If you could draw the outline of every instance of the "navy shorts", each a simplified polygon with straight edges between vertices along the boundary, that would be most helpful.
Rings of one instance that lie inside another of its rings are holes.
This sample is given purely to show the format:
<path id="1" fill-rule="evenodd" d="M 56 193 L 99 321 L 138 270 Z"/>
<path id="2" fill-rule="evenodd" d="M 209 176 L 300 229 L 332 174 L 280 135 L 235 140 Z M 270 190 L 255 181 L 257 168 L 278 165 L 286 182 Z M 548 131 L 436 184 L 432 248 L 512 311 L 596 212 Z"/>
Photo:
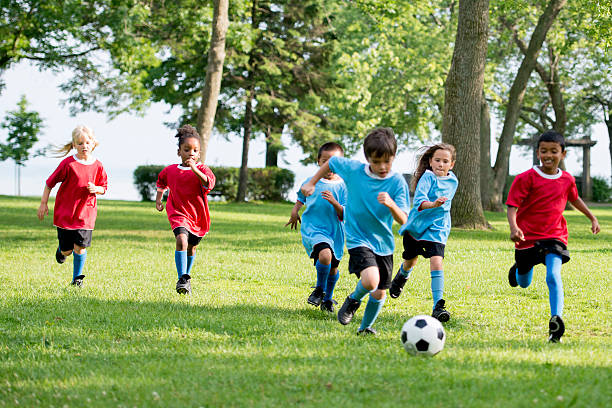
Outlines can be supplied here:
<path id="1" fill-rule="evenodd" d="M 184 234 L 188 236 L 188 244 L 192 246 L 197 246 L 200 242 L 202 239 L 202 237 L 197 236 L 186 229 L 188 228 L 182 227 L 177 227 L 173 229 L 173 230 L 175 237 L 179 235 L 180 234 Z"/>
<path id="2" fill-rule="evenodd" d="M 91 246 L 92 236 L 92 230 L 79 229 L 73 230 L 64 229 L 57 227 L 57 233 L 59 244 L 60 251 L 65 251 L 73 250 L 75 245 L 85 248 Z"/>
<path id="3" fill-rule="evenodd" d="M 423 256 L 425 258 L 430 258 L 434 256 L 440 256 L 444 258 L 445 245 L 437 242 L 421 240 L 415 240 L 407 231 L 403 236 L 403 243 L 404 251 L 402 255 L 403 259 L 407 260 L 412 259 L 419 255 Z"/>
<path id="4" fill-rule="evenodd" d="M 393 267 L 393 255 L 382 256 L 376 254 L 370 249 L 366 247 L 357 247 L 348 250 L 349 254 L 349 273 L 354 274 L 359 278 L 362 271 L 367 268 L 374 266 L 378 267 L 380 279 L 378 289 L 386 290 L 391 286 Z"/>
<path id="5" fill-rule="evenodd" d="M 320 251 L 324 249 L 330 249 L 332 255 L 331 268 L 334 269 L 338 267 L 340 262 L 335 256 L 333 249 L 331 248 L 329 244 L 325 242 L 320 242 L 322 243 L 317 243 L 313 248 L 312 252 L 310 256 L 313 260 L 313 263 L 316 267 L 316 263 L 318 260 Z"/>
<path id="6" fill-rule="evenodd" d="M 527 274 L 536 265 L 541 264 L 545 264 L 545 258 L 548 253 L 558 254 L 562 259 L 562 263 L 567 263 L 570 259 L 569 252 L 565 244 L 557 240 L 552 240 L 548 240 L 536 241 L 533 247 L 524 249 L 515 249 L 515 258 L 518 274 Z"/>

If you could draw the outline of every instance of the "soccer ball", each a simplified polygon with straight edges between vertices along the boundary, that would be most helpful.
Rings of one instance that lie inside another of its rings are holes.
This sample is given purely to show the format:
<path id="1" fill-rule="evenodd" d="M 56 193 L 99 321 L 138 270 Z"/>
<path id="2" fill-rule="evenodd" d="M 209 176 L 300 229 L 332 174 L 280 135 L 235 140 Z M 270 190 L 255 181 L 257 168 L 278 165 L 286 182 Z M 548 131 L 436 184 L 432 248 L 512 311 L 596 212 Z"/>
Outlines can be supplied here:
<path id="1" fill-rule="evenodd" d="M 401 332 L 401 341 L 406 351 L 412 355 L 433 356 L 440 352 L 444 347 L 446 336 L 441 323 L 436 319 L 427 315 L 419 315 L 411 318 L 403 325 Z"/>

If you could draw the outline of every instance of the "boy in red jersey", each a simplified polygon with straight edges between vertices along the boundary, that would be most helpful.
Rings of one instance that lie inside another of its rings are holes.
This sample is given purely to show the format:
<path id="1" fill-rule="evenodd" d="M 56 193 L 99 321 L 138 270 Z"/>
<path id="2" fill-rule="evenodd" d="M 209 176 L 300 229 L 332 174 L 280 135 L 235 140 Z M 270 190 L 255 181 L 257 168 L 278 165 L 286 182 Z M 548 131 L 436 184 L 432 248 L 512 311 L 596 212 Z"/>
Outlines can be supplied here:
<path id="1" fill-rule="evenodd" d="M 561 276 L 561 265 L 570 259 L 567 247 L 568 238 L 567 223 L 562 214 L 568 201 L 591 220 L 591 230 L 596 235 L 600 230 L 598 221 L 578 195 L 574 179 L 570 174 L 559 169 L 559 162 L 566 157 L 564 137 L 555 131 L 547 131 L 540 136 L 537 147 L 537 156 L 542 164 L 516 176 L 513 182 L 506 203 L 508 207 L 507 216 L 510 227 L 510 239 L 515 242 L 515 263 L 509 270 L 508 278 L 510 286 L 515 287 L 519 285 L 524 289 L 530 285 L 533 274 L 533 267 L 538 264 L 545 264 L 547 269 L 546 280 L 549 290 L 549 300 L 552 316 L 549 322 L 549 342 L 559 342 L 566 328 L 562 319 L 564 297 Z"/>
<path id="2" fill-rule="evenodd" d="M 203 164 L 198 162 L 200 154 L 200 137 L 195 128 L 189 125 L 185 125 L 179 129 L 176 136 L 178 140 L 178 155 L 181 159 L 181 164 L 170 165 L 162 170 L 158 176 L 157 185 L 156 207 L 158 211 L 163 211 L 162 197 L 165 190 L 170 190 L 166 205 L 167 215 L 176 239 L 175 261 L 178 277 L 176 291 L 181 294 L 191 294 L 190 273 L 195 258 L 196 248 L 204 235 L 210 230 L 210 219 L 207 198 L 208 193 L 213 189 L 215 182 L 215 177 L 211 170 Z"/>
<path id="3" fill-rule="evenodd" d="M 60 148 L 59 153 L 65 157 L 74 147 L 76 154 L 63 160 L 47 180 L 45 186 L 38 211 L 38 217 L 41 221 L 48 212 L 48 200 L 52 189 L 57 183 L 61 183 L 54 205 L 54 224 L 57 228 L 59 244 L 55 256 L 58 263 L 64 263 L 68 255 L 73 254 L 73 278 L 71 284 L 78 287 L 82 287 L 84 276 L 83 271 L 87 253 L 86 248 L 91 245 L 92 235 L 97 215 L 97 202 L 96 195 L 105 193 L 107 189 L 107 175 L 101 163 L 90 155 L 99 143 L 95 138 L 92 130 L 85 126 L 77 126 L 72 133 L 72 141 Z"/>

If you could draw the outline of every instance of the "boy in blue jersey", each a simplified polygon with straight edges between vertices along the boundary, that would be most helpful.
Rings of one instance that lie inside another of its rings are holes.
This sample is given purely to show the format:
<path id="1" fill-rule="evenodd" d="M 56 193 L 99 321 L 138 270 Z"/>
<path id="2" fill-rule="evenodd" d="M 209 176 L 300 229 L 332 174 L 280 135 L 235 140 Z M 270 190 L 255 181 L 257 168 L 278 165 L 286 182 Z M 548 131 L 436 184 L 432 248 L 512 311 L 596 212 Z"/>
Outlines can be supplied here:
<path id="1" fill-rule="evenodd" d="M 400 228 L 399 232 L 403 237 L 403 262 L 389 289 L 389 293 L 392 298 L 399 297 L 406 282 L 417 261 L 419 255 L 430 259 L 431 277 L 431 286 L 433 301 L 433 309 L 432 316 L 443 322 L 450 320 L 450 314 L 445 308 L 445 301 L 442 297 L 444 285 L 444 279 L 442 267 L 445 247 L 451 228 L 451 219 L 450 215 L 451 203 L 458 185 L 458 180 L 451 170 L 455 165 L 456 152 L 454 147 L 449 144 L 440 143 L 430 147 L 420 156 L 413 180 L 416 186 L 412 210 L 405 225 Z"/>
<path id="2" fill-rule="evenodd" d="M 354 291 L 345 300 L 338 313 L 338 321 L 345 326 L 351 321 L 366 295 L 370 293 L 358 334 L 376 334 L 372 327 L 385 301 L 385 292 L 390 286 L 393 267 L 393 253 L 395 245 L 392 229 L 393 219 L 402 226 L 406 221 L 409 210 L 409 200 L 408 187 L 403 177 L 391 170 L 397 149 L 397 143 L 391 128 L 377 128 L 370 132 L 364 140 L 364 151 L 368 164 L 339 157 L 333 157 L 319 169 L 317 173 L 302 187 L 303 195 L 308 196 L 314 192 L 316 183 L 330 170 L 343 178 L 348 190 L 347 204 L 344 212 L 347 246 L 349 253 L 349 272 L 355 274 L 360 279 Z"/>
<path id="3" fill-rule="evenodd" d="M 345 233 L 343 219 L 343 214 L 347 196 L 346 186 L 339 176 L 330 171 L 324 175 L 316 184 L 314 193 L 306 198 L 300 191 L 295 205 L 292 209 L 290 219 L 285 226 L 290 225 L 290 229 L 297 229 L 297 224 L 301 221 L 302 242 L 307 253 L 313 259 L 317 274 L 317 280 L 315 288 L 308 298 L 307 302 L 316 307 L 320 306 L 323 311 L 334 312 L 333 292 L 339 276 L 338 267 L 344 251 Z M 321 146 L 318 153 L 317 164 L 322 167 L 332 157 L 343 155 L 343 148 L 338 144 L 331 141 Z M 300 220 L 299 211 L 306 204 L 306 208 Z"/>

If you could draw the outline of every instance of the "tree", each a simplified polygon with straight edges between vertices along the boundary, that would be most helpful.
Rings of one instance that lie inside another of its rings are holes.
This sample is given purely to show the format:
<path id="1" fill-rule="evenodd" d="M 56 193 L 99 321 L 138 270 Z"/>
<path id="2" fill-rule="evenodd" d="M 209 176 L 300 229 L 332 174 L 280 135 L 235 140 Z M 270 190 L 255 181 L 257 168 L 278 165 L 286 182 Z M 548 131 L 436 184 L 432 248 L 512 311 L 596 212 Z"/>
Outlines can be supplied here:
<path id="1" fill-rule="evenodd" d="M 482 208 L 480 198 L 480 124 L 484 77 L 487 48 L 489 0 L 460 0 L 457 30 L 451 65 L 445 84 L 445 95 L 442 125 L 442 141 L 455 145 L 457 152 L 455 170 L 460 181 L 451 211 L 454 225 L 475 228 L 483 228 L 488 226 Z"/>
<path id="2" fill-rule="evenodd" d="M 15 167 L 17 195 L 21 195 L 20 182 L 20 169 L 30 157 L 30 150 L 38 140 L 38 136 L 43 128 L 43 122 L 37 111 L 27 111 L 27 99 L 23 95 L 18 103 L 18 109 L 14 111 L 9 111 L 4 120 L 0 126 L 8 131 L 7 144 L 0 144 L 0 160 L 12 159 L 15 163 Z"/>

